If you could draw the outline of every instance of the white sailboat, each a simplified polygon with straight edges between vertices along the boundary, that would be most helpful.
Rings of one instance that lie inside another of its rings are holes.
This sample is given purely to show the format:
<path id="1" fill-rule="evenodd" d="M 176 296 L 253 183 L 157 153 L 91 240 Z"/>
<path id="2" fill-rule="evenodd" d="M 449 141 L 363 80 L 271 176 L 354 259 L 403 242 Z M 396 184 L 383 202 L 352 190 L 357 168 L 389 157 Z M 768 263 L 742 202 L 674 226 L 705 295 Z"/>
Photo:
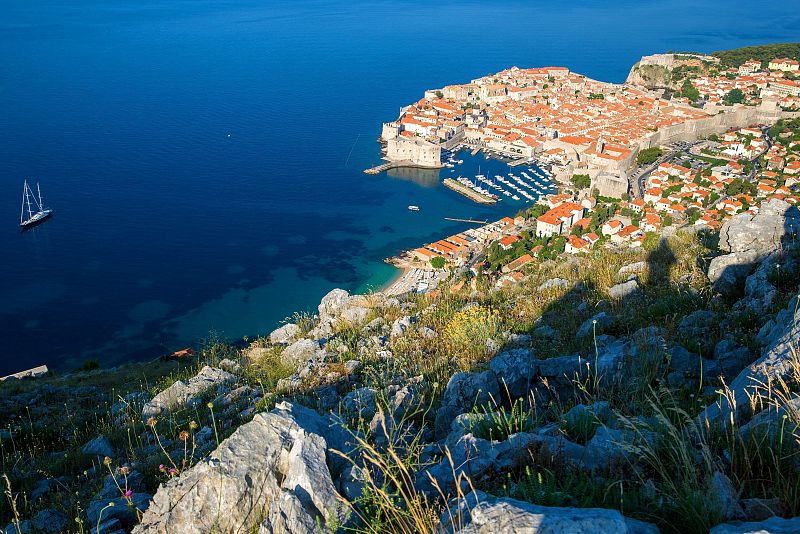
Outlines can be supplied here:
<path id="1" fill-rule="evenodd" d="M 45 208 L 43 206 L 39 184 L 37 182 L 37 194 L 35 195 L 25 179 L 24 185 L 21 211 L 20 218 L 20 227 L 27 228 L 34 226 L 42 222 L 52 215 L 53 209 Z M 24 216 L 27 210 L 27 218 Z"/>

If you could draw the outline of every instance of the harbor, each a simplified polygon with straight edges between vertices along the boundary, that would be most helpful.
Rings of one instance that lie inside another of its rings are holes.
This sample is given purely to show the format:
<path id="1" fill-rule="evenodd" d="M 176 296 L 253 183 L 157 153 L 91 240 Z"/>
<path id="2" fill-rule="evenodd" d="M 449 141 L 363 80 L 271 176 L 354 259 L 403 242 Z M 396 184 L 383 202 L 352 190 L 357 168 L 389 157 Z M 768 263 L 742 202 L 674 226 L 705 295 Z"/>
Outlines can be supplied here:
<path id="1" fill-rule="evenodd" d="M 484 154 L 483 157 L 467 153 L 468 146 L 462 146 L 458 152 L 443 152 L 442 157 L 443 163 L 449 174 L 454 175 L 444 179 L 445 186 L 479 204 L 491 205 L 500 201 L 523 204 L 535 202 L 541 197 L 554 192 L 558 189 L 553 182 L 550 171 L 532 161 L 520 160 L 509 161 L 501 156 L 489 153 Z"/>

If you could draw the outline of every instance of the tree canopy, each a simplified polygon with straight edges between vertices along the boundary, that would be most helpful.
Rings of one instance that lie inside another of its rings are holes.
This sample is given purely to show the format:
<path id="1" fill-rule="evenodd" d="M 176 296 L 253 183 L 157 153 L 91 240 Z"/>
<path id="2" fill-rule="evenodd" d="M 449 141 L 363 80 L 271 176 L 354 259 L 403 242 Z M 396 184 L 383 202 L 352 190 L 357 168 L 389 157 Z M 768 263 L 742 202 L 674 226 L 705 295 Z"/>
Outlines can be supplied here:
<path id="1" fill-rule="evenodd" d="M 723 51 L 714 52 L 713 55 L 720 58 L 720 62 L 723 67 L 733 67 L 737 68 L 745 62 L 751 59 L 757 60 L 766 63 L 773 59 L 786 57 L 798 60 L 800 60 L 800 42 L 795 43 L 780 43 L 745 47 Z"/>
<path id="2" fill-rule="evenodd" d="M 651 147 L 640 151 L 637 157 L 637 163 L 642 164 L 649 164 L 654 162 L 662 155 L 663 151 L 658 147 Z"/>

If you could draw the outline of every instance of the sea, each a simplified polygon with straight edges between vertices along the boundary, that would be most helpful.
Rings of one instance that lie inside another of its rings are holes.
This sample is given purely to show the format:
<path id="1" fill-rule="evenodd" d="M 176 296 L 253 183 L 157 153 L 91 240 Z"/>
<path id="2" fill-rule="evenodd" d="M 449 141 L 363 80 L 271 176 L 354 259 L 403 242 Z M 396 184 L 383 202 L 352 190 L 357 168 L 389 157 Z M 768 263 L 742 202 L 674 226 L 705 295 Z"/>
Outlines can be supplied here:
<path id="1" fill-rule="evenodd" d="M 443 177 L 509 173 L 505 163 L 460 151 L 461 165 L 439 171 L 398 170 L 370 177 L 361 171 L 380 162 L 378 139 L 382 122 L 396 119 L 400 108 L 422 97 L 424 90 L 461 82 L 509 67 L 561 65 L 596 79 L 621 83 L 639 56 L 672 50 L 706 52 L 756 44 L 796 40 L 800 22 L 796 0 L 751 4 L 722 1 L 454 1 L 318 0 L 314 1 L 200 0 L 0 0 L 0 376 L 42 364 L 66 370 L 94 361 L 104 367 L 152 358 L 214 339 L 241 340 L 267 334 L 297 312 L 313 312 L 322 296 L 336 286 L 357 293 L 381 288 L 397 274 L 384 258 L 470 227 L 444 218 L 497 219 L 520 211 L 526 203 L 504 200 L 493 206 L 479 206 L 441 185 Z M 41 186 L 44 204 L 54 209 L 53 219 L 23 234 L 17 225 L 24 179 Z"/>

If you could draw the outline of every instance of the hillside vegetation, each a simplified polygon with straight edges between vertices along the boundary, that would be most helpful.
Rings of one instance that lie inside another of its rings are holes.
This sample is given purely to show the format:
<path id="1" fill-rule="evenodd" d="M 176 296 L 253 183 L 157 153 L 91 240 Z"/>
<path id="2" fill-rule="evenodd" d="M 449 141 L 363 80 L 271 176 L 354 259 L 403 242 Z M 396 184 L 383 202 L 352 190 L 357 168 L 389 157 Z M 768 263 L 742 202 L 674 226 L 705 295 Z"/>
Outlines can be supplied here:
<path id="1" fill-rule="evenodd" d="M 211 340 L 194 360 L 160 366 L 161 380 L 137 366 L 1 385 L 2 465 L 7 494 L 0 511 L 11 532 L 299 532 L 320 531 L 363 532 L 478 532 L 511 521 L 534 525 L 542 516 L 556 531 L 578 523 L 582 532 L 706 532 L 722 521 L 800 515 L 800 437 L 795 399 L 800 381 L 800 363 L 791 333 L 796 326 L 799 256 L 794 236 L 799 219 L 784 218 L 778 202 L 738 233 L 733 222 L 723 228 L 723 244 L 716 234 L 684 230 L 646 243 L 644 250 L 601 248 L 585 256 L 532 263 L 521 285 L 493 290 L 478 276 L 459 291 L 397 299 L 378 294 L 359 296 L 335 289 L 321 301 L 317 315 L 298 315 L 284 326 L 243 350 Z M 748 364 L 766 358 L 781 372 L 761 376 L 762 386 L 749 390 Z M 742 261 L 741 237 L 759 251 Z"/>
<path id="2" fill-rule="evenodd" d="M 761 61 L 763 65 L 776 58 L 787 58 L 800 60 L 800 43 L 777 43 L 755 46 L 750 46 L 729 50 L 713 52 L 712 55 L 720 58 L 720 63 L 722 67 L 732 68 L 737 68 L 748 60 L 753 59 Z"/>

